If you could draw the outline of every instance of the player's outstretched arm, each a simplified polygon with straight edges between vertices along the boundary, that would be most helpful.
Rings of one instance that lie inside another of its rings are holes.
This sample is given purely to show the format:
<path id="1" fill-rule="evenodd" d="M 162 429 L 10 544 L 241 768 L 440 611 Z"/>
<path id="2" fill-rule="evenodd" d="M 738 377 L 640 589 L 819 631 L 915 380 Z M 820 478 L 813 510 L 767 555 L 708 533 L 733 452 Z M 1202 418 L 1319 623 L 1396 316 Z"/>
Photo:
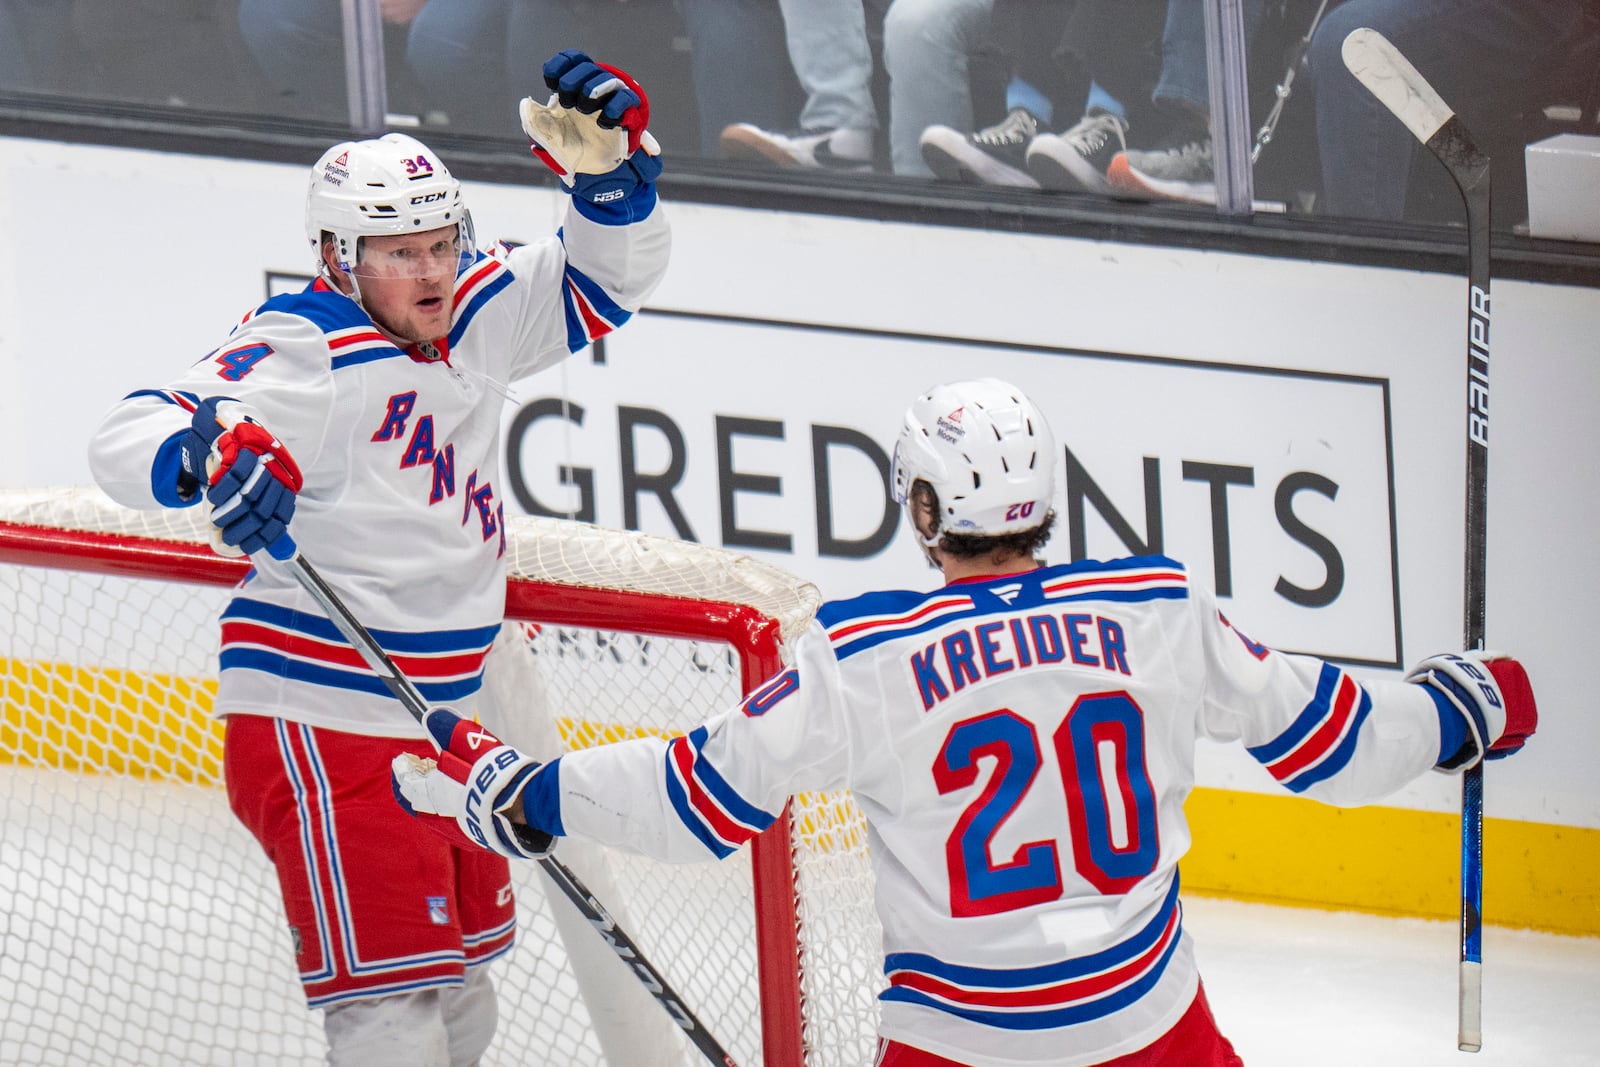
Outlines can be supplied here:
<path id="1" fill-rule="evenodd" d="M 660 147 L 646 128 L 649 120 L 649 100 L 638 82 L 618 68 L 596 62 L 580 51 L 564 50 L 545 62 L 542 73 L 551 95 L 544 104 L 530 96 L 521 102 L 519 114 L 533 154 L 552 169 L 575 199 L 608 215 L 635 218 L 647 213 L 654 202 L 653 183 L 661 171 Z"/>
<path id="2" fill-rule="evenodd" d="M 1527 674 L 1518 660 L 1499 652 L 1468 651 L 1457 654 L 1442 654 L 1425 658 L 1406 675 L 1407 681 L 1424 686 L 1439 711 L 1442 742 L 1437 770 L 1458 774 L 1483 760 L 1502 758 L 1518 751 L 1537 729 L 1537 706 Z"/>

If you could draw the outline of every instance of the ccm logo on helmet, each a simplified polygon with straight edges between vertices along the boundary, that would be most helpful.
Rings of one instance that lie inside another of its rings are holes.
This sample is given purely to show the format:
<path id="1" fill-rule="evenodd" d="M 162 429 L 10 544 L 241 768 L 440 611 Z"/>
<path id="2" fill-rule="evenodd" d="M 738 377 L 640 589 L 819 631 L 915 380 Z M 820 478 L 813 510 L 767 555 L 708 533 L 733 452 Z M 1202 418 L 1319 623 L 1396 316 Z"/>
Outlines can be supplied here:
<path id="1" fill-rule="evenodd" d="M 448 195 L 446 192 L 441 191 L 432 193 L 415 196 L 410 199 L 410 205 L 416 205 L 434 202 L 443 199 Z"/>

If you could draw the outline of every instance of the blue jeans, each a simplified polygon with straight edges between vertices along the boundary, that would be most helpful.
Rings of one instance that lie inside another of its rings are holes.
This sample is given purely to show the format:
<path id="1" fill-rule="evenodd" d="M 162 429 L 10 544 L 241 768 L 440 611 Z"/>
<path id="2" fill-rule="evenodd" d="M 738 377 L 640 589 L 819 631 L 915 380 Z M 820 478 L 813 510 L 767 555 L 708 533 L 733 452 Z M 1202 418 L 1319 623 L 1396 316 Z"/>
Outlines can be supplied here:
<path id="1" fill-rule="evenodd" d="M 691 43 L 691 65 L 699 123 L 701 155 L 716 156 L 720 130 L 733 123 L 747 122 L 763 129 L 783 129 L 793 124 L 802 100 L 798 84 L 788 72 L 780 69 L 785 47 L 785 28 L 776 0 L 674 0 Z"/>
<path id="2" fill-rule="evenodd" d="M 33 91 L 53 91 L 69 88 L 73 75 L 61 73 L 72 70 L 73 58 L 71 6 L 59 0 L 0 0 L 0 87 Z"/>
<path id="3" fill-rule="evenodd" d="M 1341 57 L 1342 42 L 1353 29 L 1365 26 L 1378 30 L 1400 50 L 1480 139 L 1521 110 L 1551 102 L 1542 99 L 1571 42 L 1596 31 L 1596 13 L 1570 0 L 1350 0 L 1329 12 L 1314 34 L 1309 55 L 1316 106 L 1316 128 L 1321 160 L 1324 210 L 1330 214 L 1394 221 L 1404 218 L 1413 153 L 1420 147 L 1404 126 L 1347 72 Z"/>
<path id="4" fill-rule="evenodd" d="M 1189 112 L 1209 116 L 1209 88 L 1203 0 L 1169 0 L 1162 42 L 1162 69 L 1151 99 L 1157 104 L 1175 106 Z M 1264 14 L 1264 0 L 1245 0 L 1242 6 L 1245 37 L 1248 42 L 1260 25 Z"/>
<path id="5" fill-rule="evenodd" d="M 890 76 L 890 155 L 894 174 L 932 177 L 920 151 L 920 136 L 931 125 L 943 125 L 967 132 L 976 129 L 968 73 L 968 58 L 988 38 L 993 0 L 894 0 L 884 22 L 884 62 Z"/>
<path id="6" fill-rule="evenodd" d="M 482 125 L 495 108 L 505 118 L 495 124 L 510 134 L 518 130 L 514 98 L 507 99 L 503 69 L 497 61 L 505 30 L 507 0 L 429 0 L 407 27 L 386 27 L 386 34 L 399 37 L 405 72 L 417 81 L 426 107 L 448 112 L 453 124 Z M 338 119 L 347 114 L 342 6 L 339 0 L 240 0 L 239 21 L 242 38 L 282 106 L 296 113 Z"/>
<path id="7" fill-rule="evenodd" d="M 780 0 L 789 57 L 806 97 L 799 124 L 806 129 L 877 129 L 878 122 L 871 90 L 873 68 L 863 0 Z"/>

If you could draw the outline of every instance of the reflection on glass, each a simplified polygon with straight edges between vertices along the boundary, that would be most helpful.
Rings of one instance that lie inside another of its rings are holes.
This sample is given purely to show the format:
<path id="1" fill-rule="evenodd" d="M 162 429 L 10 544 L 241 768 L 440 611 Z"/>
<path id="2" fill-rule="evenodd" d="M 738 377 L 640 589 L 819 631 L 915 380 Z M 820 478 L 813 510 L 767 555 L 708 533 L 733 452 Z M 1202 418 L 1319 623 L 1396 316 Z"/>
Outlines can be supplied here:
<path id="1" fill-rule="evenodd" d="M 559 48 L 578 48 L 636 75 L 651 95 L 652 129 L 671 158 L 717 160 L 731 172 L 773 185 L 903 178 L 903 191 L 964 184 L 972 195 L 1101 198 L 1210 205 L 1217 199 L 1204 7 L 1224 0 L 415 0 L 363 0 L 380 12 L 386 123 L 515 142 L 519 97 L 545 94 L 539 67 Z M 1225 0 L 1242 14 L 1248 58 L 1243 84 L 1225 84 L 1248 102 L 1249 134 L 1274 120 L 1271 139 L 1255 138 L 1251 175 L 1258 208 L 1370 220 L 1455 224 L 1460 204 L 1442 171 L 1343 69 L 1338 48 L 1351 28 L 1371 25 L 1390 37 L 1436 86 L 1495 159 L 1496 227 L 1519 228 L 1528 217 L 1524 148 L 1560 132 L 1600 137 L 1600 4 L 1550 0 Z M 96 102 L 159 108 L 167 116 L 214 123 L 214 113 L 349 123 L 343 0 L 0 0 L 0 91 L 29 108 Z"/>

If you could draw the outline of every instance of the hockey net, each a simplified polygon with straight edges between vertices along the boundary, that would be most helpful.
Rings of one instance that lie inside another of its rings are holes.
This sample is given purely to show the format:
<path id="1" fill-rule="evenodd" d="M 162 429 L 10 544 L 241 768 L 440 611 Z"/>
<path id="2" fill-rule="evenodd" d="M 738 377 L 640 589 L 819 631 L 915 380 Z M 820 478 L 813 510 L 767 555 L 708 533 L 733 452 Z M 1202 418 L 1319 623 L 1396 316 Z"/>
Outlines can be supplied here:
<path id="1" fill-rule="evenodd" d="M 0 975 L 0 1064 L 272 1064 L 321 1062 L 321 1017 L 304 1006 L 274 873 L 258 845 L 230 814 L 222 787 L 221 724 L 212 716 L 219 612 L 246 564 L 210 553 L 198 511 L 135 512 L 115 506 L 96 489 L 0 490 L 0 891 L 5 939 Z M 796 796 L 787 817 L 730 860 L 667 866 L 565 841 L 560 853 L 739 1065 L 818 1067 L 870 1063 L 881 967 L 864 823 L 846 793 Z M 525 702 L 566 747 L 689 728 L 765 679 L 818 606 L 815 588 L 774 567 L 711 547 L 555 520 L 510 521 L 508 620 L 487 679 Z M 662 1010 L 533 864 L 513 864 L 520 919 L 517 947 L 492 964 L 501 1020 L 484 1067 L 527 1063 L 672 1065 L 704 1062 Z"/>

